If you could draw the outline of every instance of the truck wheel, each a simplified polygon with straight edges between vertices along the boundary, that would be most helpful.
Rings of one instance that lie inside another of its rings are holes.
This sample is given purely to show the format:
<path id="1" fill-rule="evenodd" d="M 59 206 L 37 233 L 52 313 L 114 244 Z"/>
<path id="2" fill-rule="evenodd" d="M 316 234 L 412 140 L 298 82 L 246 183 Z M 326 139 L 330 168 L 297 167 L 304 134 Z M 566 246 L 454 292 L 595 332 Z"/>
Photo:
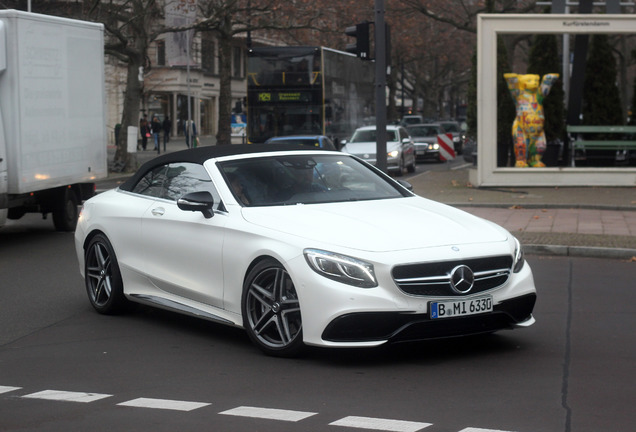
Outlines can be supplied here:
<path id="1" fill-rule="evenodd" d="M 62 194 L 62 205 L 57 209 L 52 212 L 54 226 L 57 231 L 74 231 L 76 227 L 78 218 L 78 209 L 79 201 L 74 191 L 68 188 L 65 188 Z"/>

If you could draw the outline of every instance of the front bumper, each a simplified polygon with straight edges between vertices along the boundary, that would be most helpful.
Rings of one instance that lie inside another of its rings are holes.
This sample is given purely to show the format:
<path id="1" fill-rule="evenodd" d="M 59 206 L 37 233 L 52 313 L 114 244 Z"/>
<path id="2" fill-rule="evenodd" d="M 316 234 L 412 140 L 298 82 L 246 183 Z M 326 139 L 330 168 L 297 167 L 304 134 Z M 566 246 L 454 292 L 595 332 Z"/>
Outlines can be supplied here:
<path id="1" fill-rule="evenodd" d="M 435 149 L 432 144 L 415 144 L 416 156 L 417 159 L 439 159 L 439 149 Z"/>
<path id="2" fill-rule="evenodd" d="M 485 314 L 463 317 L 432 320 L 429 314 L 414 314 L 394 312 L 368 312 L 354 313 L 341 316 L 331 322 L 322 334 L 324 340 L 337 343 L 382 341 L 391 342 L 400 342 L 444 338 L 488 333 L 504 329 L 511 329 L 528 321 L 533 320 L 532 313 L 536 299 L 536 294 L 529 294 L 504 301 L 494 306 L 493 312 Z"/>
<path id="3" fill-rule="evenodd" d="M 382 264 L 363 256 L 358 258 L 373 262 L 378 280 L 378 286 L 374 288 L 358 288 L 327 279 L 312 271 L 307 273 L 304 258 L 289 261 L 291 273 L 297 276 L 294 281 L 303 310 L 303 338 L 306 345 L 338 347 L 366 347 L 377 346 L 390 342 L 439 338 L 485 333 L 532 324 L 532 315 L 536 294 L 531 268 L 527 262 L 519 273 L 513 273 L 503 285 L 468 296 L 451 296 L 441 293 L 426 295 L 409 294 L 400 289 L 391 275 L 394 264 Z M 430 301 L 456 300 L 460 297 L 467 298 L 491 294 L 493 303 L 493 312 L 457 317 L 430 319 Z M 411 250 L 397 255 L 394 262 L 424 262 Z M 465 246 L 468 257 L 478 255 L 482 245 Z M 443 261 L 453 261 L 444 256 L 444 251 L 440 250 L 438 256 Z M 426 251 L 424 255 L 437 254 L 436 250 Z"/>

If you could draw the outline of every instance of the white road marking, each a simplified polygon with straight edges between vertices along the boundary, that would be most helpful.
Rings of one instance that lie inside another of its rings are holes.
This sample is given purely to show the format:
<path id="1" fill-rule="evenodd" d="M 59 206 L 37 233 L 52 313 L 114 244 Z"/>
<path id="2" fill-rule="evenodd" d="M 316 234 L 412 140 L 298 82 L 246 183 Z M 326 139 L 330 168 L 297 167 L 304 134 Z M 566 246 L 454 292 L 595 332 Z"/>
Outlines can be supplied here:
<path id="1" fill-rule="evenodd" d="M 468 163 L 464 163 L 464 164 L 449 168 L 452 170 L 457 170 L 464 169 L 464 168 L 472 166 L 472 164 Z"/>
<path id="2" fill-rule="evenodd" d="M 1 386 L 0 387 L 0 394 L 9 392 L 21 389 L 21 387 L 20 387 Z"/>
<path id="3" fill-rule="evenodd" d="M 221 412 L 218 414 L 228 415 L 248 417 L 268 419 L 284 421 L 296 422 L 317 414 L 318 413 L 287 410 L 262 408 L 254 407 L 242 406 L 233 409 Z"/>
<path id="4" fill-rule="evenodd" d="M 350 416 L 334 422 L 330 423 L 330 425 L 356 428 L 398 432 L 413 432 L 418 431 L 432 425 L 431 423 L 423 423 L 397 420 Z"/>
<path id="5" fill-rule="evenodd" d="M 45 390 L 38 392 L 23 396 L 23 398 L 42 399 L 48 400 L 63 401 L 87 403 L 110 397 L 113 395 L 93 393 L 74 392 L 50 390 Z"/>
<path id="6" fill-rule="evenodd" d="M 328 424 L 332 426 L 337 426 L 362 429 L 395 432 L 416 432 L 433 425 L 432 423 L 427 423 L 366 417 L 349 416 Z M 218 414 L 275 420 L 297 422 L 319 413 L 288 410 L 241 406 L 236 408 L 225 411 Z M 183 411 L 190 411 L 213 404 L 207 403 L 162 399 L 138 398 L 116 405 L 140 408 L 148 408 Z M 24 398 L 87 403 L 113 396 L 108 394 L 63 391 L 55 390 L 45 390 L 20 397 Z M 509 431 L 490 429 L 467 427 L 458 432 L 514 432 Z M 6 393 L 21 389 L 23 387 L 0 386 L 0 394 Z"/>
<path id="7" fill-rule="evenodd" d="M 183 401 L 162 399 L 142 398 L 139 398 L 128 401 L 116 405 L 143 408 L 147 408 L 171 410 L 184 411 L 191 411 L 203 407 L 211 405 L 210 403 L 206 403 Z"/>
<path id="8" fill-rule="evenodd" d="M 466 428 L 458 432 L 513 432 L 511 431 L 496 430 L 488 429 L 476 428 L 468 427 L 470 428 Z"/>

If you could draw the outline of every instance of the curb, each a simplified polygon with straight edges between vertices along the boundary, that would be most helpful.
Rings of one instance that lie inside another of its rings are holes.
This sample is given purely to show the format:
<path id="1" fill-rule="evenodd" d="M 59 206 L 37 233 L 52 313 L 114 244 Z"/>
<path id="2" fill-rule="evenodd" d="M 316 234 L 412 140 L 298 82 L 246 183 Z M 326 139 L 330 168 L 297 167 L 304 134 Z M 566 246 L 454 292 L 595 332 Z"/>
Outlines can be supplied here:
<path id="1" fill-rule="evenodd" d="M 614 248 L 591 247 L 581 246 L 549 245 L 525 244 L 523 247 L 524 253 L 531 255 L 556 256 L 582 257 L 591 258 L 602 258 L 623 260 L 632 261 L 636 261 L 636 249 Z"/>

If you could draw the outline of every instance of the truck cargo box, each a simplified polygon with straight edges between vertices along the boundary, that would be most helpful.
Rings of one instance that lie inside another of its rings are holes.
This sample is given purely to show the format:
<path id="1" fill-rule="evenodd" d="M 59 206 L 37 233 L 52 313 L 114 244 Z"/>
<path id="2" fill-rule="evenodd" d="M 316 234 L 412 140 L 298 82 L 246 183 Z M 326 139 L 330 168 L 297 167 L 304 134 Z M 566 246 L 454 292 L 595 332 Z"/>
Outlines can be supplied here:
<path id="1" fill-rule="evenodd" d="M 11 194 L 21 194 L 75 183 L 92 182 L 107 176 L 107 144 L 105 113 L 103 25 L 99 24 L 4 9 L 0 14 L 0 117 L 6 146 L 7 192 Z"/>

